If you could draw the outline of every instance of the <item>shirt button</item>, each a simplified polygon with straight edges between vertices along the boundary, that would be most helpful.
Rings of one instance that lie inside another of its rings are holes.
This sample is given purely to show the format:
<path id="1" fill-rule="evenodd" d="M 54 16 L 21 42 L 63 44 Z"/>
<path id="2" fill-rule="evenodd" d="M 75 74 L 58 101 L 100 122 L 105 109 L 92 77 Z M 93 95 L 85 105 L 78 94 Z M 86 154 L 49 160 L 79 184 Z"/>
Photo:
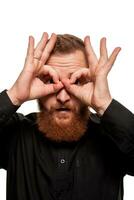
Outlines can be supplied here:
<path id="1" fill-rule="evenodd" d="M 65 159 L 61 159 L 60 162 L 62 164 L 66 163 L 65 162 Z"/>

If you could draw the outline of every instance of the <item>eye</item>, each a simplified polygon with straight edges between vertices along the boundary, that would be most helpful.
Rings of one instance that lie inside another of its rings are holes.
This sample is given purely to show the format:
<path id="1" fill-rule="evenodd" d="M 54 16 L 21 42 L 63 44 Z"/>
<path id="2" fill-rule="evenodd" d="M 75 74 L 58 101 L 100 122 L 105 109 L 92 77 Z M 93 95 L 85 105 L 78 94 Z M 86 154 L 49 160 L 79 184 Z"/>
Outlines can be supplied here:
<path id="1" fill-rule="evenodd" d="M 48 84 L 53 84 L 54 83 L 52 78 L 51 78 L 47 80 L 43 83 Z"/>
<path id="2" fill-rule="evenodd" d="M 77 86 L 81 86 L 88 83 L 89 81 L 90 83 L 90 80 L 82 77 L 82 78 L 77 79 L 74 84 L 79 85 Z"/>
<path id="3" fill-rule="evenodd" d="M 74 84 L 79 85 L 81 85 L 81 81 L 78 79 L 77 79 Z"/>
<path id="4" fill-rule="evenodd" d="M 86 79 L 84 78 L 79 78 L 81 79 L 77 79 L 75 82 L 75 84 L 80 86 L 85 84 L 86 83 Z"/>
<path id="5" fill-rule="evenodd" d="M 41 81 L 45 84 L 53 84 L 54 83 L 53 79 L 49 76 L 43 76 L 41 77 L 42 76 L 39 77 Z"/>

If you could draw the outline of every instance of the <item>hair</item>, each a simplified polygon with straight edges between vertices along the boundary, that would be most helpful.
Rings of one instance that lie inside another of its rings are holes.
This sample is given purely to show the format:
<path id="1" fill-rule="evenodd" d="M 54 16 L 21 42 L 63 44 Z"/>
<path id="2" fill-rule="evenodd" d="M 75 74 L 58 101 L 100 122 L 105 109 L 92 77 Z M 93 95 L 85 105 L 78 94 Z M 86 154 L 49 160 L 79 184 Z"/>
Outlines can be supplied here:
<path id="1" fill-rule="evenodd" d="M 73 35 L 69 34 L 58 34 L 57 37 L 56 43 L 52 52 L 52 54 L 66 54 L 75 52 L 77 50 L 81 50 L 84 54 L 86 56 L 85 46 L 83 40 Z"/>

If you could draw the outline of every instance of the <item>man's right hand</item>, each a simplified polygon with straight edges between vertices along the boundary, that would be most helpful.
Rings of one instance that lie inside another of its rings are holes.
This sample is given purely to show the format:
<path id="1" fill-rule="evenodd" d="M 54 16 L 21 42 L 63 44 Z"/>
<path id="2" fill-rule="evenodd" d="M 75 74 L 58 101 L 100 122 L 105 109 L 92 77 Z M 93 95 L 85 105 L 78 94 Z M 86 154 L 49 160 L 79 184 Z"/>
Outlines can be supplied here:
<path id="1" fill-rule="evenodd" d="M 36 99 L 56 92 L 60 90 L 63 86 L 63 84 L 59 81 L 59 77 L 57 72 L 52 67 L 45 65 L 45 64 L 51 53 L 54 47 L 57 38 L 55 33 L 52 34 L 49 40 L 48 39 L 48 34 L 44 33 L 40 41 L 37 45 L 35 49 L 34 48 L 34 38 L 31 36 L 29 36 L 29 42 L 27 51 L 27 55 L 25 61 L 24 67 L 18 78 L 12 87 L 7 92 L 8 95 L 14 105 L 20 105 L 24 102 L 30 100 Z M 43 79 L 47 80 L 43 77 L 47 77 L 47 79 L 51 79 L 53 80 L 51 84 L 45 84 L 43 80 Z"/>

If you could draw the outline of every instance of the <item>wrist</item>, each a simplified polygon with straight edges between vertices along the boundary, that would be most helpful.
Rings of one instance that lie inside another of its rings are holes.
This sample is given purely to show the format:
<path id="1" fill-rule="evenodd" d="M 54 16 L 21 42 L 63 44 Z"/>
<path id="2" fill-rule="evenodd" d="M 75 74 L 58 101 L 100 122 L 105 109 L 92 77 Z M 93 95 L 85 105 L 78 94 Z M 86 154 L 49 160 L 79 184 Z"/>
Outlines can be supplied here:
<path id="1" fill-rule="evenodd" d="M 19 106 L 23 103 L 21 102 L 17 99 L 17 98 L 15 94 L 16 93 L 11 90 L 13 89 L 10 89 L 6 91 L 8 96 L 13 104 L 13 105 L 18 106 Z"/>
<path id="2" fill-rule="evenodd" d="M 95 108 L 95 110 L 99 116 L 102 116 L 112 101 L 112 97 L 111 99 L 107 100 L 105 103 L 100 106 Z"/>

